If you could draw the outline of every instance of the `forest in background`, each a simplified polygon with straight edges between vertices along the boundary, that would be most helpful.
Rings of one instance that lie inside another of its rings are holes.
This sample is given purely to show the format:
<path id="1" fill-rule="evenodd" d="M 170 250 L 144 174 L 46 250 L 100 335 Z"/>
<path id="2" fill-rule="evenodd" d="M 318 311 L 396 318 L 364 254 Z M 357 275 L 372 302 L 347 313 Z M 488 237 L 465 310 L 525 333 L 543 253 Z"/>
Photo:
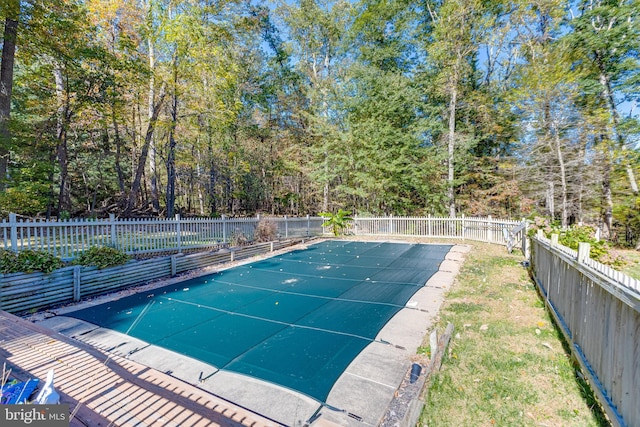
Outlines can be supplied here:
<path id="1" fill-rule="evenodd" d="M 640 0 L 275 0 L 271 1 L 215 0 L 0 0 L 3 42 L 0 75 L 0 217 L 12 212 L 33 217 L 175 216 L 307 215 L 347 209 L 358 215 L 424 215 L 520 217 L 546 216 L 561 225 L 583 222 L 600 226 L 611 240 L 630 246 L 640 245 L 640 201 L 637 178 L 640 173 L 640 127 L 637 103 L 640 96 Z"/>

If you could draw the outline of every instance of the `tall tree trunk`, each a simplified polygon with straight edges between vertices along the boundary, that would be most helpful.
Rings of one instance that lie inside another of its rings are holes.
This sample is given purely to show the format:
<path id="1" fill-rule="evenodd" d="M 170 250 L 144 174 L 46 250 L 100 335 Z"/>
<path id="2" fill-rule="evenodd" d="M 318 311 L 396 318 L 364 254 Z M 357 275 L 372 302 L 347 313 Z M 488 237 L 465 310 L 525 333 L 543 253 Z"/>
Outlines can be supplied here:
<path id="1" fill-rule="evenodd" d="M 112 122 L 114 129 L 116 149 L 115 156 L 115 166 L 117 174 L 118 180 L 118 184 L 122 197 L 124 197 L 125 191 L 125 182 L 124 173 L 122 169 L 121 162 L 122 141 L 120 136 L 119 127 L 115 116 L 115 112 L 112 108 Z"/>
<path id="2" fill-rule="evenodd" d="M 567 227 L 568 223 L 568 204 L 567 195 L 568 191 L 567 186 L 567 180 L 566 169 L 559 131 L 554 121 L 550 119 L 550 129 L 552 134 L 553 148 L 555 152 L 559 168 L 561 188 L 561 223 L 562 227 Z"/>
<path id="3" fill-rule="evenodd" d="M 210 213 L 211 216 L 215 217 L 217 214 L 217 207 L 215 189 L 218 175 L 214 158 L 213 153 L 213 149 L 211 137 L 211 131 L 210 128 L 208 132 L 209 144 L 208 150 L 209 152 L 209 165 L 210 163 L 209 172 L 207 189 L 208 191 L 208 198 Z"/>
<path id="4" fill-rule="evenodd" d="M 152 207 L 155 213 L 160 211 L 157 176 L 156 145 L 155 136 L 152 136 L 149 149 L 149 168 L 151 197 Z M 148 118 L 150 121 L 154 114 L 155 91 L 155 78 L 154 74 L 155 70 L 155 65 L 154 42 L 150 37 L 148 41 L 150 75 L 149 80 L 148 111 Z"/>
<path id="5" fill-rule="evenodd" d="M 137 165 L 125 206 L 124 213 L 125 216 L 129 216 L 136 204 L 137 198 L 141 188 L 141 182 L 145 167 L 150 146 L 158 116 L 166 94 L 164 84 L 161 88 L 158 101 L 154 106 L 152 116 L 149 121 Z"/>
<path id="6" fill-rule="evenodd" d="M 630 187 L 632 191 L 635 195 L 638 195 L 639 189 L 632 166 L 626 154 L 626 147 L 624 137 L 620 131 L 619 126 L 620 119 L 614 97 L 609 75 L 606 72 L 600 53 L 596 51 L 595 54 L 600 73 L 599 80 L 603 88 L 602 95 L 609 108 L 611 116 L 613 137 L 622 153 L 622 161 L 626 171 Z"/>
<path id="7" fill-rule="evenodd" d="M 553 220 L 555 219 L 555 192 L 554 187 L 555 189 L 554 183 L 552 178 L 548 178 L 547 184 L 546 203 L 550 218 Z"/>
<path id="8" fill-rule="evenodd" d="M 175 150 L 176 144 L 175 135 L 175 131 L 177 124 L 177 117 L 178 95 L 177 96 L 178 71 L 177 67 L 178 63 L 177 54 L 175 54 L 173 61 L 173 85 L 171 101 L 171 121 L 169 135 L 169 145 L 166 165 L 167 167 L 167 183 L 166 206 L 166 214 L 167 218 L 171 218 L 174 216 L 175 206 L 175 188 L 176 182 L 175 159 Z"/>
<path id="9" fill-rule="evenodd" d="M 328 160 L 328 152 L 324 151 L 324 176 L 323 191 L 322 212 L 328 212 L 329 206 L 329 184 L 328 175 L 329 171 Z"/>
<path id="10" fill-rule="evenodd" d="M 70 213 L 71 206 L 70 199 L 70 186 L 68 180 L 68 158 L 67 135 L 67 124 L 69 116 L 69 100 L 62 67 L 58 62 L 55 62 L 53 72 L 55 81 L 57 104 L 56 121 L 57 157 L 59 169 L 58 218 L 64 212 Z"/>
<path id="11" fill-rule="evenodd" d="M 455 140 L 456 113 L 457 93 L 457 76 L 454 75 L 452 79 L 449 108 L 448 135 L 448 159 L 447 163 L 448 167 L 448 179 L 447 177 L 448 187 L 447 192 L 448 200 L 449 216 L 453 219 L 456 215 L 456 209 L 454 195 L 454 162 Z"/>
<path id="12" fill-rule="evenodd" d="M 5 189 L 5 182 L 8 177 L 8 169 L 11 140 L 11 134 L 9 128 L 9 123 L 11 107 L 14 62 L 17 32 L 20 12 L 20 2 L 17 0 L 12 0 L 8 9 L 8 15 L 5 22 L 3 38 L 2 57 L 0 68 L 0 190 Z"/>
<path id="13" fill-rule="evenodd" d="M 603 168 L 603 173 L 602 184 L 604 204 L 603 210 L 603 217 L 607 233 L 607 238 L 609 239 L 613 238 L 613 201 L 611 185 L 611 169 L 612 167 L 611 154 L 609 149 L 605 149 L 603 156 L 604 163 Z"/>

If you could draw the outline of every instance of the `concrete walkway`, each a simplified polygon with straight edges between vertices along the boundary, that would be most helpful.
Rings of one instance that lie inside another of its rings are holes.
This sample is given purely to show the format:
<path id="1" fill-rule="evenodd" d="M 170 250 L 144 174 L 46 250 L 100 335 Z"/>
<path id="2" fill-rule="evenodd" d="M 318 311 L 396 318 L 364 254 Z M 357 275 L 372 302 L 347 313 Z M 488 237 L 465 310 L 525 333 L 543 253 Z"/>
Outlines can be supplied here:
<path id="1" fill-rule="evenodd" d="M 294 391 L 266 382 L 231 372 L 219 371 L 214 367 L 127 336 L 63 315 L 70 310 L 60 310 L 57 316 L 42 321 L 37 325 L 29 324 L 50 336 L 60 333 L 65 335 L 65 346 L 75 343 L 92 356 L 72 359 L 66 365 L 73 366 L 73 379 L 90 378 L 89 383 L 64 390 L 66 374 L 61 374 L 61 382 L 55 381 L 61 390 L 103 416 L 108 412 L 114 425 L 238 425 L 277 425 L 300 426 L 308 424 L 315 426 L 378 426 L 398 387 L 407 373 L 413 356 L 430 329 L 444 299 L 444 294 L 451 286 L 470 247 L 456 244 L 447 254 L 438 271 L 412 298 L 405 308 L 389 321 L 371 344 L 362 351 L 337 381 L 324 404 Z M 56 366 L 54 355 L 49 361 L 43 360 L 20 367 L 43 379 L 47 369 L 39 365 Z M 116 387 L 118 373 L 126 376 L 120 381 L 141 389 L 129 392 L 131 405 L 115 397 L 121 395 L 121 389 Z M 0 343 L 0 347 L 12 352 L 26 351 L 34 345 L 32 338 L 31 344 Z M 96 392 L 104 398 L 86 400 L 97 393 L 79 392 L 84 388 L 90 389 L 104 382 L 106 389 Z M 210 417 L 211 424 L 190 423 L 198 416 L 204 418 L 203 411 Z M 149 418 L 159 405 L 164 411 L 154 419 Z M 177 403 L 160 401 L 175 396 L 183 396 Z M 165 397 L 167 389 L 155 385 L 159 382 L 168 386 L 171 394 Z M 170 403 L 179 404 L 175 409 L 164 408 Z M 16 363 L 22 360 L 19 355 L 9 362 Z M 40 341 L 39 348 L 48 346 Z M 101 373 L 97 375 L 87 376 L 91 372 Z M 75 351 L 65 348 L 69 355 Z M 112 369 L 115 363 L 120 369 Z"/>

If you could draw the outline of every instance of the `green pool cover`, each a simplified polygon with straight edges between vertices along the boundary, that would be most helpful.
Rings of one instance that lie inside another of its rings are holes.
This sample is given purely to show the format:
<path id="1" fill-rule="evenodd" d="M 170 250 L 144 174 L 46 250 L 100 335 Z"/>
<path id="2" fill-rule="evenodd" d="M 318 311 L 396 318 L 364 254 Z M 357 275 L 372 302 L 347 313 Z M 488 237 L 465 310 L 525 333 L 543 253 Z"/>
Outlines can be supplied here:
<path id="1" fill-rule="evenodd" d="M 395 315 L 438 269 L 451 245 L 433 245 L 369 242 L 325 241 L 309 248 L 185 281 L 74 312 L 69 315 L 131 336 L 224 369 L 262 379 L 301 392 L 324 403 L 335 382 L 357 355 L 373 340 L 384 325 Z"/>

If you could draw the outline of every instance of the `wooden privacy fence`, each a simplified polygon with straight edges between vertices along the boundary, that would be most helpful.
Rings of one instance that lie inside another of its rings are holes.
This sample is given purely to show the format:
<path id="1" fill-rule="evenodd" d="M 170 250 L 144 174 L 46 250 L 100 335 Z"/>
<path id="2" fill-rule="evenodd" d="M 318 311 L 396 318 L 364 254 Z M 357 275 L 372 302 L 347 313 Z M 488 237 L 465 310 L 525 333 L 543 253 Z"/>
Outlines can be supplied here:
<path id="1" fill-rule="evenodd" d="M 178 216 L 174 219 L 116 219 L 113 215 L 108 219 L 87 219 L 63 221 L 42 221 L 18 220 L 15 214 L 10 214 L 9 220 L 0 222 L 0 246 L 7 250 L 18 251 L 26 249 L 43 250 L 69 261 L 92 246 L 109 246 L 130 254 L 146 254 L 162 252 L 180 252 L 184 250 L 195 249 L 212 248 L 232 242 L 242 237 L 252 241 L 261 217 L 249 218 L 207 218 L 185 219 Z M 322 234 L 322 218 L 312 217 L 294 218 L 286 217 L 279 218 L 261 218 L 275 224 L 278 238 L 308 237 Z"/>
<path id="2" fill-rule="evenodd" d="M 108 219 L 89 220 L 47 221 L 18 220 L 15 214 L 11 214 L 8 220 L 0 221 L 0 247 L 14 251 L 29 249 L 47 251 L 66 260 L 71 260 L 92 246 L 109 246 L 133 255 L 166 252 L 180 252 L 184 250 L 214 248 L 232 242 L 242 237 L 252 241 L 261 218 L 209 218 L 183 219 L 178 216 L 174 219 L 117 219 L 113 216 Z M 521 242 L 524 253 L 526 250 L 526 222 L 491 218 L 403 217 L 355 217 L 346 230 L 347 234 L 366 236 L 407 236 L 464 239 L 507 245 L 510 249 L 517 242 Z M 278 238 L 311 237 L 329 233 L 321 226 L 325 218 L 311 217 L 292 218 L 287 216 L 280 218 L 267 217 L 261 219 L 274 223 L 277 228 Z"/>
<path id="3" fill-rule="evenodd" d="M 190 255 L 178 254 L 137 261 L 133 260 L 124 265 L 101 269 L 95 267 L 77 266 L 66 267 L 47 274 L 38 272 L 30 273 L 0 274 L 0 309 L 12 313 L 20 313 L 78 301 L 82 298 L 105 293 L 159 279 L 171 277 L 181 273 L 199 268 L 246 258 L 275 251 L 299 243 L 301 239 L 290 240 L 258 244 L 231 250 L 227 249 L 189 254 Z"/>
<path id="4" fill-rule="evenodd" d="M 577 252 L 558 244 L 558 235 L 547 240 L 540 232 L 531 242 L 531 266 L 538 287 L 547 305 L 570 344 L 572 352 L 579 363 L 613 424 L 620 426 L 640 426 L 640 334 L 640 282 L 589 258 L 589 244 L 581 243 Z"/>

